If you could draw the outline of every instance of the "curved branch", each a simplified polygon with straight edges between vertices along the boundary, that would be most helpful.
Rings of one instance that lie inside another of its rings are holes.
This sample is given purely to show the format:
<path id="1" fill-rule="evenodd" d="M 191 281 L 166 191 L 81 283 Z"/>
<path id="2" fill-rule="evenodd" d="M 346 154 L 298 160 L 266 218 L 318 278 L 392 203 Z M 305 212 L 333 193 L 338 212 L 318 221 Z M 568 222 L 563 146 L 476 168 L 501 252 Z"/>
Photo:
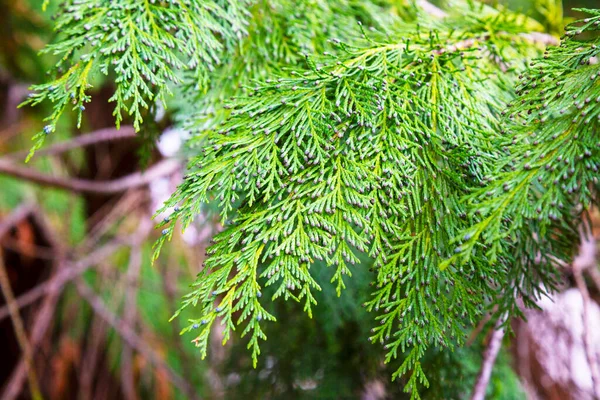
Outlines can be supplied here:
<path id="1" fill-rule="evenodd" d="M 123 126 L 121 129 L 111 128 L 102 129 L 86 134 L 72 138 L 66 141 L 60 142 L 45 148 L 36 151 L 35 155 L 38 156 L 57 155 L 74 149 L 88 146 L 99 143 L 117 140 L 127 139 L 136 137 L 135 129 L 131 126 Z M 19 151 L 7 155 L 4 157 L 17 159 L 20 158 L 24 158 L 29 154 L 29 150 L 24 151 Z"/>
<path id="2" fill-rule="evenodd" d="M 93 181 L 74 178 L 53 177 L 28 168 L 21 167 L 8 160 L 0 159 L 0 174 L 4 174 L 23 179 L 45 186 L 68 190 L 79 193 L 85 192 L 99 194 L 113 194 L 122 192 L 127 190 L 144 186 L 158 178 L 170 175 L 181 168 L 181 163 L 175 160 L 170 159 L 161 161 L 143 172 L 136 172 L 121 178 L 116 179 L 109 181 Z"/>

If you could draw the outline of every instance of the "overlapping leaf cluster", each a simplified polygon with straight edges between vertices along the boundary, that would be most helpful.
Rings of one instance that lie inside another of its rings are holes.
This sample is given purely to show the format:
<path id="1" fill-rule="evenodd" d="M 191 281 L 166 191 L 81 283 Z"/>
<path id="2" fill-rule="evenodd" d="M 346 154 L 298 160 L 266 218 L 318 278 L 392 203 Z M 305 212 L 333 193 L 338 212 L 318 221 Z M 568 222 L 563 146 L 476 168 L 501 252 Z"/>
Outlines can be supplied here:
<path id="1" fill-rule="evenodd" d="M 247 93 L 250 85 L 257 80 L 264 81 L 276 77 L 289 76 L 292 67 L 307 67 L 305 56 L 319 54 L 336 50 L 334 41 L 354 42 L 362 36 L 356 24 L 360 21 L 367 29 L 385 32 L 393 26 L 401 26 L 402 20 L 415 20 L 417 11 L 413 6 L 392 0 L 386 0 L 377 2 L 357 0 L 319 1 L 263 0 L 256 2 L 250 9 L 248 34 L 239 44 L 224 64 L 211 75 L 211 87 L 207 94 L 189 91 L 185 103 L 180 105 L 182 112 L 177 113 L 187 119 L 214 124 L 219 124 L 227 113 L 223 113 L 222 102 L 234 96 Z M 203 138 L 199 135 L 193 139 L 192 145 L 201 145 Z M 207 111 L 211 113 L 210 118 L 203 118 Z"/>
<path id="2" fill-rule="evenodd" d="M 525 68 L 522 62 L 539 56 L 539 25 L 529 19 L 467 0 L 448 2 L 449 15 L 444 19 L 425 14 L 410 2 L 394 0 L 293 1 L 289 0 L 121 0 L 67 0 L 57 17 L 58 41 L 45 50 L 60 57 L 52 82 L 38 86 L 26 103 L 35 105 L 50 99 L 54 108 L 44 131 L 35 136 L 34 153 L 70 106 L 81 116 L 97 74 L 112 76 L 115 84 L 114 102 L 117 125 L 126 117 L 138 128 L 154 106 L 176 86 L 189 88 L 190 102 L 181 113 L 191 117 L 191 169 L 184 182 L 164 208 L 174 208 L 174 214 L 163 222 L 163 235 L 157 247 L 170 237 L 179 219 L 185 228 L 207 205 L 218 209 L 226 227 L 209 249 L 206 265 L 183 306 L 197 306 L 198 315 L 185 330 L 197 332 L 195 341 L 205 355 L 212 326 L 223 323 L 226 342 L 237 328 L 250 337 L 249 346 L 256 364 L 265 321 L 274 321 L 262 296 L 298 300 L 309 315 L 316 304 L 314 293 L 326 284 L 313 272 L 327 268 L 339 294 L 356 268 L 373 267 L 373 298 L 364 305 L 377 314 L 370 340 L 385 345 L 389 361 L 401 355 L 404 361 L 394 376 L 406 376 L 406 388 L 416 398 L 418 384 L 428 384 L 419 361 L 430 346 L 452 347 L 462 342 L 467 328 L 485 312 L 494 309 L 498 315 L 519 314 L 520 299 L 528 307 L 556 284 L 557 265 L 571 261 L 583 217 L 597 200 L 600 114 L 599 11 L 585 10 L 591 17 L 570 26 L 560 46 L 552 48 Z M 561 16 L 551 7 L 546 9 L 550 26 L 555 27 Z"/>
<path id="3" fill-rule="evenodd" d="M 196 343 L 205 354 L 212 325 L 218 322 L 224 326 L 224 342 L 238 326 L 248 336 L 255 364 L 259 353 L 259 339 L 266 339 L 262 324 L 276 319 L 266 311 L 261 293 L 273 287 L 272 301 L 280 297 L 300 301 L 309 315 L 315 304 L 314 291 L 327 282 L 316 282 L 310 269 L 330 267 L 331 281 L 341 293 L 346 278 L 357 267 L 359 252 L 372 258 L 374 294 L 366 306 L 378 313 L 371 340 L 386 345 L 388 361 L 404 353 L 404 361 L 395 376 L 410 372 L 406 389 L 418 398 L 417 385 L 428 383 L 418 361 L 429 346 L 452 346 L 463 341 L 466 327 L 475 322 L 495 294 L 493 283 L 503 278 L 502 271 L 481 257 L 464 266 L 443 262 L 464 250 L 451 240 L 478 220 L 461 200 L 472 189 L 486 182 L 499 159 L 494 144 L 501 129 L 498 120 L 505 103 L 513 99 L 514 61 L 529 56 L 534 47 L 525 35 L 532 21 L 478 5 L 463 6 L 454 8 L 460 17 L 451 16 L 442 21 L 431 21 L 427 29 L 407 22 L 395 32 L 366 34 L 363 45 L 351 45 L 334 39 L 335 50 L 323 58 L 306 57 L 308 68 L 254 85 L 250 91 L 225 106 L 229 115 L 214 129 L 209 121 L 199 133 L 205 144 L 181 187 L 165 207 L 175 207 L 173 217 L 165 221 L 162 242 L 172 235 L 175 219 L 187 226 L 206 203 L 217 204 L 227 228 L 213 240 L 204 269 L 183 306 L 197 306 L 199 315 L 185 331 L 197 331 Z"/>
<path id="4" fill-rule="evenodd" d="M 117 127 L 127 113 L 138 131 L 145 115 L 158 99 L 164 102 L 165 95 L 171 93 L 169 85 L 183 82 L 179 70 L 190 71 L 190 80 L 185 80 L 200 92 L 206 91 L 210 73 L 219 65 L 223 52 L 230 51 L 241 37 L 246 34 L 249 0 L 232 1 L 224 0 L 169 0 L 165 1 L 147 0 L 68 0 L 60 7 L 55 26 L 59 39 L 43 51 L 60 57 L 52 81 L 35 86 L 26 104 L 36 105 L 47 100 L 53 103 L 53 112 L 47 119 L 48 123 L 41 132 L 34 137 L 34 144 L 30 156 L 43 144 L 46 135 L 54 131 L 59 118 L 69 106 L 79 114 L 79 123 L 86 103 L 90 101 L 91 82 L 97 74 L 114 76 L 115 91 L 110 101 L 115 102 L 115 115 Z"/>
<path id="5" fill-rule="evenodd" d="M 517 299 L 522 299 L 527 306 L 534 306 L 538 298 L 554 288 L 559 267 L 571 261 L 580 238 L 580 228 L 591 207 L 597 203 L 598 171 L 600 164 L 600 139 L 597 134 L 600 127 L 600 34 L 600 12 L 596 10 L 580 10 L 589 13 L 590 17 L 569 26 L 560 46 L 549 48 L 543 56 L 531 63 L 528 69 L 519 77 L 518 98 L 510 103 L 504 114 L 502 135 L 494 144 L 499 154 L 498 167 L 485 188 L 471 195 L 469 200 L 471 212 L 481 220 L 464 232 L 469 238 L 452 261 L 467 263 L 473 261 L 488 262 L 504 272 L 507 279 L 497 283 L 499 313 L 519 313 Z"/>

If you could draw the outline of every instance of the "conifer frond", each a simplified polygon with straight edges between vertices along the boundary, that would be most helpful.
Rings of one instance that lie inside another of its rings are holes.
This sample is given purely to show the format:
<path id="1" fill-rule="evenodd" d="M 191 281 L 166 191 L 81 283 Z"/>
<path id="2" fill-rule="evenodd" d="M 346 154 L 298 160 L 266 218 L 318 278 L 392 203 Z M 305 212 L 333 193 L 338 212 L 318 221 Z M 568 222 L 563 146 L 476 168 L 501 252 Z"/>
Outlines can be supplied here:
<path id="1" fill-rule="evenodd" d="M 572 260 L 580 236 L 579 227 L 588 210 L 597 203 L 598 171 L 600 160 L 600 146 L 597 134 L 600 124 L 600 88 L 597 83 L 600 78 L 599 50 L 600 42 L 600 11 L 582 10 L 589 13 L 591 17 L 569 26 L 560 46 L 549 48 L 542 58 L 535 60 L 520 77 L 517 99 L 511 102 L 504 113 L 503 134 L 494 146 L 502 150 L 497 170 L 491 175 L 489 185 L 469 196 L 470 207 L 480 220 L 464 232 L 469 238 L 454 258 L 465 263 L 480 259 L 485 260 L 503 271 L 501 280 L 493 283 L 498 290 L 499 313 L 509 312 L 518 313 L 517 298 L 522 298 L 527 306 L 535 306 L 536 299 L 555 288 L 558 264 Z"/>
<path id="2" fill-rule="evenodd" d="M 59 40 L 49 46 L 43 51 L 60 57 L 55 70 L 55 79 L 50 82 L 32 86 L 34 91 L 24 104 L 35 105 L 48 100 L 53 104 L 53 112 L 47 119 L 48 123 L 43 130 L 34 137 L 34 143 L 29 158 L 43 143 L 46 136 L 55 130 L 57 121 L 68 107 L 72 107 L 81 122 L 81 114 L 90 100 L 89 91 L 98 75 L 114 75 L 115 92 L 110 101 L 115 103 L 114 115 L 118 127 L 125 113 L 132 118 L 135 129 L 139 130 L 145 114 L 155 101 L 165 101 L 165 95 L 170 93 L 169 84 L 181 83 L 182 79 L 179 70 L 190 71 L 192 81 L 197 91 L 204 91 L 208 85 L 209 74 L 220 62 L 221 55 L 226 49 L 230 50 L 246 31 L 249 0 L 236 1 L 218 0 L 170 0 L 165 2 L 153 0 L 123 0 L 115 1 L 87 0 L 72 0 L 64 2 L 58 14 L 55 26 Z"/>
<path id="3" fill-rule="evenodd" d="M 519 315 L 518 299 L 528 306 L 557 285 L 557 263 L 571 262 L 582 219 L 597 200 L 600 143 L 595 136 L 600 126 L 600 10 L 584 10 L 590 17 L 569 26 L 561 44 L 541 53 L 537 41 L 545 27 L 528 17 L 468 0 L 450 0 L 446 11 L 429 16 L 409 1 L 175 0 L 124 0 L 120 1 L 70 0 L 63 5 L 57 19 L 58 41 L 44 50 L 60 57 L 53 81 L 38 86 L 25 104 L 35 105 L 50 100 L 54 107 L 44 131 L 36 135 L 31 157 L 69 106 L 81 116 L 98 76 L 113 76 L 116 125 L 128 114 L 137 130 L 154 105 L 176 89 L 188 93 L 187 128 L 192 132 L 190 169 L 182 184 L 163 208 L 175 210 L 162 224 L 163 232 L 155 253 L 172 235 L 178 220 L 184 229 L 207 207 L 217 209 L 225 229 L 212 240 L 203 270 L 181 307 L 194 307 L 198 314 L 182 332 L 195 332 L 195 342 L 205 357 L 212 326 L 222 324 L 225 343 L 237 329 L 246 337 L 255 366 L 260 354 L 260 340 L 266 340 L 265 322 L 275 320 L 268 303 L 278 299 L 298 301 L 310 317 L 316 304 L 316 292 L 331 284 L 340 296 L 356 269 L 371 266 L 373 295 L 363 306 L 376 314 L 370 340 L 385 346 L 387 363 L 401 357 L 403 361 L 392 378 L 405 377 L 406 389 L 416 400 L 419 386 L 429 385 L 420 361 L 430 348 L 461 345 L 470 326 L 493 308 L 500 315 Z M 551 1 L 539 1 L 548 28 L 554 29 L 561 18 Z M 329 283 L 321 278 L 325 269 L 329 272 Z"/>
<path id="4" fill-rule="evenodd" d="M 371 30 L 385 32 L 398 26 L 405 26 L 403 21 L 414 20 L 416 16 L 414 7 L 393 0 L 377 2 L 354 0 L 318 1 L 263 0 L 256 2 L 250 10 L 251 13 L 247 36 L 241 41 L 226 63 L 211 76 L 211 88 L 208 93 L 190 93 L 192 106 L 186 117 L 194 121 L 200 120 L 204 129 L 206 123 L 218 125 L 227 114 L 222 106 L 222 102 L 233 96 L 245 95 L 255 81 L 264 81 L 276 77 L 288 76 L 293 67 L 308 68 L 305 56 L 337 51 L 335 42 L 353 43 L 362 40 L 363 35 L 357 27 L 358 21 Z M 193 146 L 197 140 L 203 141 L 202 135 L 197 135 L 192 141 Z M 207 110 L 213 112 L 209 120 L 203 117 Z"/>
<path id="5" fill-rule="evenodd" d="M 200 304 L 199 316 L 186 330 L 206 325 L 196 340 L 205 355 L 208 326 L 219 316 L 226 328 L 226 340 L 238 324 L 251 336 L 254 363 L 258 354 L 258 338 L 264 338 L 261 321 L 275 319 L 265 311 L 258 294 L 273 286 L 273 299 L 280 297 L 302 301 L 308 314 L 315 302 L 312 292 L 325 283 L 313 280 L 310 269 L 330 265 L 332 281 L 340 294 L 357 263 L 359 252 L 372 258 L 374 294 L 366 306 L 378 313 L 371 340 L 386 345 L 389 361 L 403 353 L 409 354 L 395 376 L 412 371 L 405 390 L 418 399 L 417 386 L 428 383 L 418 361 L 429 346 L 451 347 L 464 340 L 465 328 L 475 322 L 494 293 L 487 279 L 500 279 L 495 267 L 479 258 L 467 268 L 456 265 L 440 266 L 462 248 L 451 245 L 451 240 L 478 218 L 468 216 L 468 206 L 460 200 L 490 175 L 499 159 L 492 145 L 500 129 L 497 119 L 504 104 L 512 99 L 516 64 L 511 62 L 535 51 L 520 33 L 527 32 L 526 21 L 503 13 L 482 12 L 477 4 L 464 11 L 473 23 L 467 25 L 450 15 L 445 22 L 432 22 L 432 31 L 408 23 L 395 34 L 369 33 L 361 45 L 334 41 L 336 50 L 322 58 L 307 57 L 308 68 L 261 83 L 226 105 L 227 115 L 215 129 L 210 122 L 198 133 L 204 143 L 202 154 L 192 160 L 190 173 L 165 208 L 176 207 L 173 217 L 164 223 L 164 234 L 157 247 L 170 237 L 178 218 L 185 228 L 206 203 L 217 204 L 226 227 L 209 249 L 205 269 L 183 306 Z M 241 312 L 237 322 L 232 322 L 236 312 Z"/>

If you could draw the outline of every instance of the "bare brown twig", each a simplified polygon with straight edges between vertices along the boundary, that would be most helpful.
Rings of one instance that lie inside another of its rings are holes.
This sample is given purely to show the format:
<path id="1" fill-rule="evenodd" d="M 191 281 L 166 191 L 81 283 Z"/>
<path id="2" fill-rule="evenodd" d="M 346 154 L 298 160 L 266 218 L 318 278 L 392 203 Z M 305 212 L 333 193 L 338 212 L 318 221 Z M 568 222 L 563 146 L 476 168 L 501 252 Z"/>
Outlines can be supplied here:
<path id="1" fill-rule="evenodd" d="M 48 260 L 56 260 L 56 253 L 53 248 L 44 246 L 39 246 L 35 244 L 30 244 L 26 247 L 21 246 L 18 240 L 10 237 L 5 237 L 2 241 L 2 246 L 14 252 L 17 252 L 23 255 L 33 258 Z"/>
<path id="2" fill-rule="evenodd" d="M 177 268 L 168 268 L 176 262 L 173 257 L 173 253 L 169 253 L 169 259 L 167 263 L 162 266 L 161 270 L 163 279 L 161 278 L 163 291 L 167 299 L 167 306 L 169 310 L 169 315 L 173 315 L 177 309 L 177 305 L 179 301 L 177 297 L 177 286 L 176 284 L 179 272 Z M 183 347 L 181 342 L 180 327 L 179 321 L 176 319 L 171 322 L 171 331 L 172 339 L 174 344 L 183 368 L 182 374 L 184 378 L 188 380 L 188 382 L 193 382 L 193 363 L 188 354 Z M 194 263 L 189 259 L 189 255 L 186 255 L 188 265 Z"/>
<path id="3" fill-rule="evenodd" d="M 22 308 L 32 303 L 51 292 L 56 291 L 60 292 L 64 286 L 74 278 L 80 275 L 92 266 L 96 264 L 101 260 L 109 256 L 128 242 L 122 239 L 115 239 L 98 249 L 92 252 L 87 256 L 73 263 L 67 268 L 61 268 L 59 272 L 52 278 L 48 281 L 42 283 L 16 299 L 16 307 Z M 8 305 L 0 308 L 0 320 L 7 317 L 9 313 Z"/>
<path id="4" fill-rule="evenodd" d="M 112 128 L 101 129 L 84 135 L 74 137 L 66 141 L 60 142 L 39 150 L 35 153 L 37 157 L 58 155 L 73 149 L 80 148 L 103 142 L 134 138 L 136 137 L 135 130 L 130 126 L 124 126 L 120 129 Z M 19 159 L 23 159 L 29 154 L 29 150 L 8 154 L 3 158 Z"/>
<path id="5" fill-rule="evenodd" d="M 496 323 L 487 347 L 484 353 L 484 357 L 481 368 L 472 393 L 471 400 L 484 400 L 486 391 L 497 356 L 502 344 L 502 340 L 505 334 L 505 329 L 503 326 L 506 317 L 501 317 Z"/>
<path id="6" fill-rule="evenodd" d="M 82 279 L 76 279 L 75 284 L 79 293 L 90 305 L 96 314 L 97 314 L 110 324 L 127 344 L 133 348 L 141 354 L 157 367 L 163 369 L 173 384 L 191 399 L 199 399 L 191 386 L 175 371 L 151 348 L 133 331 L 127 322 L 120 319 L 107 308 L 104 303 Z"/>
<path id="7" fill-rule="evenodd" d="M 52 288 L 36 315 L 35 322 L 31 330 L 30 343 L 33 352 L 44 337 L 53 320 L 54 313 L 58 299 L 62 291 L 57 288 Z M 19 363 L 14 370 L 2 398 L 4 400 L 13 399 L 17 397 L 20 392 L 26 375 L 27 369 L 26 359 L 22 357 Z"/>
<path id="8" fill-rule="evenodd" d="M 27 203 L 22 205 L 15 209 L 12 213 L 2 220 L 0 224 L 0 239 L 17 223 L 25 218 L 32 213 L 35 209 L 35 205 L 31 203 Z"/>
<path id="9" fill-rule="evenodd" d="M 132 213 L 145 201 L 146 195 L 140 190 L 128 190 L 125 194 L 115 201 L 111 201 L 107 203 L 106 210 L 104 206 L 97 210 L 93 215 L 88 218 L 88 224 L 91 228 L 88 233 L 85 241 L 77 247 L 77 251 L 86 251 L 95 247 L 98 241 L 122 218 Z"/>
<path id="10" fill-rule="evenodd" d="M 125 296 L 125 302 L 123 314 L 123 319 L 132 325 L 135 325 L 136 313 L 136 305 L 137 287 L 141 262 L 141 252 L 139 243 L 131 247 L 128 271 L 126 275 L 127 285 Z M 124 345 L 121 355 L 121 377 L 124 396 L 127 400 L 134 400 L 138 399 L 135 387 L 133 364 L 133 352 L 131 346 Z"/>
<path id="11" fill-rule="evenodd" d="M 100 367 L 105 360 L 107 339 L 110 335 L 110 326 L 103 318 L 96 314 L 92 314 L 84 350 L 82 350 L 82 361 L 79 367 L 79 385 L 77 397 L 81 400 L 93 400 L 97 398 L 106 398 L 108 393 L 108 385 L 109 380 L 105 369 Z M 125 284 L 124 279 L 117 282 L 113 281 L 110 276 L 113 266 L 103 260 L 96 269 L 97 273 L 94 281 L 94 285 L 100 292 L 107 285 L 110 291 L 110 296 L 107 300 L 106 306 L 111 309 L 116 309 L 122 301 Z"/>
<path id="12" fill-rule="evenodd" d="M 129 241 L 138 241 L 139 237 L 134 234 L 128 240 L 116 239 L 76 262 L 71 263 L 61 261 L 61 255 L 56 256 L 59 271 L 48 281 L 44 282 L 17 299 L 17 306 L 22 307 L 42 297 L 46 296 L 36 318 L 31 333 L 30 341 L 33 352 L 43 338 L 52 321 L 56 305 L 65 285 L 75 277 L 80 275 L 92 266 L 97 264 L 112 254 Z M 24 357 L 14 370 L 1 399 L 15 399 L 20 393 L 27 371 Z M 23 206 L 4 222 L 13 222 L 26 217 L 26 213 L 31 211 L 31 207 Z M 6 316 L 8 309 L 0 307 L 0 320 Z M 14 217 L 15 213 L 19 218 Z"/>
<path id="13" fill-rule="evenodd" d="M 18 344 L 19 344 L 24 359 L 32 397 L 37 400 L 42 398 L 40 392 L 38 382 L 33 364 L 33 356 L 32 351 L 18 308 L 15 303 L 14 295 L 11 287 L 10 282 L 3 260 L 2 255 L 0 251 L 0 288 L 8 306 Z M 11 400 L 15 397 L 8 395 L 6 390 L 2 397 L 4 400 Z M 7 391 L 11 388 L 9 384 Z"/>
<path id="14" fill-rule="evenodd" d="M 5 307 L 7 315 L 11 315 L 16 336 L 22 351 L 21 359 L 8 382 L 2 395 L 2 399 L 11 400 L 17 397 L 20 392 L 25 376 L 29 381 L 31 394 L 34 399 L 41 399 L 38 382 L 33 365 L 33 357 L 34 349 L 43 336 L 52 314 L 55 297 L 49 296 L 41 311 L 41 317 L 37 319 L 32 331 L 30 340 L 27 338 L 22 320 L 19 313 L 19 306 L 13 294 L 3 261 L 3 257 L 0 252 L 0 283 L 4 297 L 7 303 Z M 0 239 L 4 236 L 11 227 L 30 216 L 36 218 L 41 228 L 46 231 L 45 223 L 38 215 L 34 204 L 24 204 L 17 209 L 0 223 Z"/>
<path id="15" fill-rule="evenodd" d="M 68 190 L 79 193 L 84 192 L 99 194 L 113 194 L 147 185 L 158 178 L 169 175 L 180 169 L 181 165 L 178 161 L 169 159 L 161 161 L 149 168 L 143 172 L 136 172 L 121 178 L 108 181 L 95 181 L 73 178 L 54 177 L 41 173 L 30 168 L 26 168 L 15 165 L 12 161 L 4 159 L 0 159 L 0 173 L 27 180 L 41 185 Z"/>
<path id="16" fill-rule="evenodd" d="M 136 235 L 136 240 L 132 245 L 130 251 L 129 265 L 126 275 L 126 280 L 125 301 L 123 315 L 124 320 L 132 326 L 135 326 L 137 300 L 138 284 L 142 261 L 141 245 L 151 230 L 151 220 L 149 216 L 143 219 Z M 121 376 L 124 395 L 127 400 L 135 400 L 138 398 L 135 386 L 133 366 L 133 350 L 131 346 L 125 345 L 121 355 Z"/>

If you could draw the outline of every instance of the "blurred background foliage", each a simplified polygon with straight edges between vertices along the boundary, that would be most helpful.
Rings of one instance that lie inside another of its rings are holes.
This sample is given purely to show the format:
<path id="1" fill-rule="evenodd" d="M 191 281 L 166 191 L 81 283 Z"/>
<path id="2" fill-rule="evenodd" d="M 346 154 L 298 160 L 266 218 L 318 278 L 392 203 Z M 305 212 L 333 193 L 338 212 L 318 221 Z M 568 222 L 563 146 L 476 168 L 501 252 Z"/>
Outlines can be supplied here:
<path id="1" fill-rule="evenodd" d="M 0 234 L 0 244 L 15 296 L 19 298 L 60 272 L 56 259 L 80 260 L 113 243 L 119 248 L 93 260 L 93 266 L 62 286 L 44 336 L 33 345 L 37 377 L 45 399 L 191 398 L 193 392 L 198 398 L 295 399 L 403 399 L 402 382 L 390 382 L 389 378 L 397 366 L 385 366 L 382 349 L 367 342 L 373 318 L 360 305 L 369 297 L 369 271 L 358 269 L 339 299 L 330 285 L 319 293 L 313 319 L 306 318 L 299 305 L 279 302 L 272 305 L 280 323 L 269 325 L 259 367 L 253 370 L 244 339 L 237 338 L 225 348 L 216 342 L 203 362 L 188 336 L 180 336 L 178 319 L 168 322 L 183 292 L 201 268 L 205 244 L 216 224 L 209 216 L 199 221 L 190 237 L 176 237 L 154 265 L 150 263 L 151 246 L 157 235 L 146 222 L 177 183 L 177 173 L 156 182 L 149 190 L 135 189 L 119 195 L 84 194 L 36 185 L 23 180 L 0 175 L 0 223 L 27 206 L 27 217 Z M 42 119 L 50 111 L 43 107 L 16 110 L 30 84 L 43 82 L 54 61 L 51 56 L 37 54 L 54 36 L 51 17 L 57 2 L 51 2 L 47 11 L 42 11 L 42 0 L 0 0 L 0 152 L 2 156 L 29 149 L 31 136 L 44 126 Z M 139 143 L 134 137 L 115 144 L 99 144 L 55 157 L 35 157 L 31 166 L 51 176 L 66 174 L 82 179 L 111 180 L 140 170 Z M 486 334 L 477 334 L 469 345 L 453 352 L 430 353 L 425 366 L 431 385 L 424 398 L 466 399 L 480 367 Z M 565 0 L 564 7 L 556 0 L 510 0 L 501 3 L 541 20 L 550 32 L 559 33 L 563 30 L 563 8 L 567 19 L 578 16 L 570 8 L 598 6 L 597 0 Z M 20 351 L 3 298 L 0 304 L 0 342 L 2 347 L 0 386 L 5 391 L 15 380 Z M 488 393 L 490 399 L 524 399 L 508 345 L 495 367 Z M 111 92 L 110 82 L 95 82 L 95 92 L 80 132 L 88 132 L 113 126 L 112 109 L 105 103 Z M 45 301 L 43 296 L 19 310 L 26 326 L 32 328 L 43 316 L 38 315 Z M 67 114 L 53 138 L 53 144 L 81 134 Z M 97 308 L 98 299 L 119 324 L 134 331 L 133 345 Z M 157 125 L 168 127 L 175 118 L 168 111 Z M 32 397 L 22 376 L 19 398 Z M 163 156 L 155 149 L 150 158 L 150 165 Z M 177 109 L 176 95 L 171 109 Z"/>

